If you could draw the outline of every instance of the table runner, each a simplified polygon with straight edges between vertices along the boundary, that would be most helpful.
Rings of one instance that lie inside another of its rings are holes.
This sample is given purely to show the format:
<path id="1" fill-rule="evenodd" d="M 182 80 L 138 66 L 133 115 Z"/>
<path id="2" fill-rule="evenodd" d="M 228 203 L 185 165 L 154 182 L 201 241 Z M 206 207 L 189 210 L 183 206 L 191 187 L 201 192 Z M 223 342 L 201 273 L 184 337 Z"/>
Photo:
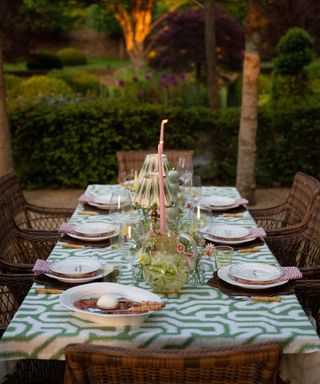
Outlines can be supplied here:
<path id="1" fill-rule="evenodd" d="M 287 358 L 299 356 L 305 359 L 307 354 L 318 357 L 308 380 L 315 379 L 315 372 L 319 373 L 320 349 L 320 340 L 311 324 L 294 295 L 282 296 L 282 303 L 270 303 L 232 300 L 217 289 L 204 285 L 198 286 L 186 284 L 179 294 L 163 297 L 167 304 L 165 309 L 151 315 L 139 329 L 118 331 L 114 328 L 109 328 L 78 318 L 59 303 L 59 295 L 36 294 L 33 288 L 42 286 L 35 283 L 0 341 L 0 359 L 6 360 L 24 358 L 51 359 L 63 359 L 63 348 L 70 342 L 87 342 L 128 347 L 153 348 L 194 348 L 221 345 L 274 341 L 281 343 Z M 72 255 L 88 257 L 94 256 L 123 267 L 121 283 L 131 284 L 131 273 L 129 264 L 120 258 L 115 249 L 105 248 L 65 249 L 58 243 L 50 255 L 50 260 L 61 260 Z M 265 243 L 260 252 L 244 254 L 234 252 L 234 261 L 273 262 L 274 258 Z M 244 212 L 242 217 L 224 217 L 221 211 L 221 215 L 213 217 L 214 223 L 223 223 L 256 226 L 249 212 Z M 82 216 L 77 213 L 84 208 L 79 205 L 71 219 L 72 223 L 95 222 L 111 222 L 112 218 L 108 215 Z M 239 197 L 238 191 L 234 188 L 203 187 L 203 195 L 217 194 L 222 196 Z M 117 186 L 91 185 L 87 189 L 87 193 L 99 195 L 120 188 Z M 211 277 L 213 272 L 213 261 L 206 257 L 203 261 L 207 280 Z M 284 376 L 289 376 L 290 364 L 285 364 Z M 122 221 L 121 215 L 115 215 L 114 220 Z M 143 281 L 138 287 L 149 289 Z M 129 252 L 128 248 L 123 252 Z"/>

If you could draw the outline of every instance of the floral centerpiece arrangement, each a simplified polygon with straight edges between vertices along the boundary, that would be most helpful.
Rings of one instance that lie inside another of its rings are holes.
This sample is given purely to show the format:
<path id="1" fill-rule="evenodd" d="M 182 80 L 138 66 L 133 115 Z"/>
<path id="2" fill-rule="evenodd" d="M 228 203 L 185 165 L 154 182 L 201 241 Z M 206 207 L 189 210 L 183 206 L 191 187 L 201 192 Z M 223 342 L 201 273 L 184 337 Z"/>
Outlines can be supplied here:
<path id="1" fill-rule="evenodd" d="M 158 149 L 158 158 L 152 157 L 145 165 L 150 165 L 151 160 L 156 164 L 157 169 L 152 165 L 152 172 L 148 171 L 145 178 L 145 186 L 141 182 L 135 201 L 144 212 L 144 217 L 143 221 L 147 231 L 140 241 L 137 257 L 143 271 L 144 278 L 154 291 L 161 293 L 175 293 L 179 291 L 186 282 L 191 274 L 196 276 L 200 282 L 198 267 L 200 258 L 204 254 L 212 255 L 212 248 L 201 243 L 201 239 L 197 236 L 197 230 L 192 226 L 184 230 L 185 223 L 182 219 L 185 202 L 182 194 L 178 194 L 171 201 L 172 195 L 167 193 L 170 188 L 165 175 L 165 168 L 163 165 L 163 137 L 164 125 L 168 120 L 162 120 L 160 138 Z M 151 216 L 149 214 L 151 208 Z"/>

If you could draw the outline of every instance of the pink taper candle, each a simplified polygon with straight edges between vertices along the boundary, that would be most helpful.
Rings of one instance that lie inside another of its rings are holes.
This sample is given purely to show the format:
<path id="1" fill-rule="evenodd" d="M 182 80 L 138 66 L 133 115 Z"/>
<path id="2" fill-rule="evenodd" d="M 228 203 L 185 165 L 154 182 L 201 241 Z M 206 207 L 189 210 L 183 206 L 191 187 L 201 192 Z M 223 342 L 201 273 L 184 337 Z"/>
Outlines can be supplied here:
<path id="1" fill-rule="evenodd" d="M 164 126 L 168 121 L 169 120 L 165 119 L 163 121 L 162 119 L 160 133 L 160 138 L 159 143 L 164 142 Z"/>
<path id="2" fill-rule="evenodd" d="M 164 134 L 164 125 L 168 122 L 167 118 L 166 120 L 162 120 L 161 126 L 160 137 L 160 141 L 158 147 L 158 156 L 159 178 L 159 194 L 160 216 L 160 233 L 165 234 L 166 232 L 166 228 L 165 207 L 164 188 L 163 161 L 162 154 L 163 156 Z"/>

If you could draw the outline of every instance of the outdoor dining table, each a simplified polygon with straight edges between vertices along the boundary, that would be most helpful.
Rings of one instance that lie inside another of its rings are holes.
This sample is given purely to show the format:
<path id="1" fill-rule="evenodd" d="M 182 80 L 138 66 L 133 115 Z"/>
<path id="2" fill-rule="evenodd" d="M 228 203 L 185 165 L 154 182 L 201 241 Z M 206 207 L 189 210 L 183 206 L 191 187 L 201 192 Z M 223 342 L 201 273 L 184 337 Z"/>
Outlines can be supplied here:
<path id="1" fill-rule="evenodd" d="M 320 384 L 320 340 L 312 324 L 294 294 L 281 295 L 281 302 L 256 302 L 249 300 L 239 301 L 206 284 L 196 284 L 191 282 L 186 284 L 178 294 L 162 296 L 167 306 L 160 311 L 152 313 L 138 329 L 107 327 L 80 318 L 74 313 L 62 305 L 58 294 L 36 294 L 35 289 L 43 286 L 35 282 L 0 341 L 0 359 L 3 365 L 11 360 L 26 359 L 64 360 L 64 346 L 70 343 L 85 343 L 102 344 L 121 347 L 167 349 L 206 348 L 239 344 L 267 342 L 279 342 L 283 348 L 283 355 L 280 369 L 282 378 L 296 384 Z M 59 240 L 48 259 L 53 260 L 62 260 L 71 256 L 97 257 L 101 260 L 121 266 L 122 271 L 120 283 L 125 284 L 132 284 L 131 266 L 119 256 L 118 251 L 112 247 L 94 248 L 89 246 L 83 249 L 64 248 Z M 275 258 L 264 242 L 258 252 L 246 253 L 234 252 L 233 258 L 235 262 L 256 262 L 275 263 Z M 225 217 L 222 211 L 212 217 L 213 223 L 224 223 L 255 227 L 256 225 L 247 209 L 239 217 Z M 101 222 L 107 223 L 115 219 L 107 214 L 85 215 L 78 214 L 85 209 L 79 202 L 70 221 L 74 223 Z M 235 187 L 203 187 L 202 194 L 208 196 L 212 194 L 230 197 L 240 197 Z M 85 194 L 100 195 L 122 188 L 117 185 L 89 185 Z M 210 257 L 204 257 L 202 261 L 205 268 L 206 281 L 213 276 L 214 263 Z M 151 290 L 145 282 L 140 281 L 138 287 Z M 131 252 L 127 246 L 122 252 Z M 121 215 L 117 215 L 117 221 L 121 221 Z"/>

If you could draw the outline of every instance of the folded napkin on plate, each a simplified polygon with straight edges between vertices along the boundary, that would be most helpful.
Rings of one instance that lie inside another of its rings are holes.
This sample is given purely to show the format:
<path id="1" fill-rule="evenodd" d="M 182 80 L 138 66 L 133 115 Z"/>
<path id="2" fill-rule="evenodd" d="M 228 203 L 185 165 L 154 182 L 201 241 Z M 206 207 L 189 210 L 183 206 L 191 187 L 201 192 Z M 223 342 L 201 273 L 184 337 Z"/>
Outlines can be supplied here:
<path id="1" fill-rule="evenodd" d="M 60 227 L 59 231 L 60 233 L 71 234 L 69 233 L 74 234 L 78 234 L 76 233 L 78 232 L 74 231 L 74 228 L 75 224 L 65 223 L 63 223 Z"/>
<path id="2" fill-rule="evenodd" d="M 259 228 L 251 228 L 248 235 L 243 238 L 243 239 L 247 240 L 248 239 L 254 239 L 260 237 L 264 237 L 266 236 L 266 232 L 265 231 L 262 227 L 257 227 Z"/>
<path id="3" fill-rule="evenodd" d="M 50 266 L 52 265 L 53 261 L 43 260 L 38 258 L 32 270 L 33 274 L 49 274 L 61 277 L 69 278 L 67 277 L 74 278 L 93 277 L 100 273 L 101 271 L 102 270 L 98 270 L 93 272 L 74 275 L 70 275 L 56 272 L 55 271 L 51 271 Z"/>
<path id="4" fill-rule="evenodd" d="M 301 279 L 303 276 L 300 270 L 296 267 L 280 267 L 283 272 L 282 276 L 276 279 L 265 281 L 259 282 L 255 282 L 248 280 L 239 278 L 235 279 L 240 283 L 247 284 L 262 285 L 275 283 L 283 281 L 293 280 L 297 279 Z"/>
<path id="5" fill-rule="evenodd" d="M 94 196 L 86 195 L 83 194 L 83 196 L 82 194 L 78 200 L 79 202 L 86 203 L 94 202 Z"/>

